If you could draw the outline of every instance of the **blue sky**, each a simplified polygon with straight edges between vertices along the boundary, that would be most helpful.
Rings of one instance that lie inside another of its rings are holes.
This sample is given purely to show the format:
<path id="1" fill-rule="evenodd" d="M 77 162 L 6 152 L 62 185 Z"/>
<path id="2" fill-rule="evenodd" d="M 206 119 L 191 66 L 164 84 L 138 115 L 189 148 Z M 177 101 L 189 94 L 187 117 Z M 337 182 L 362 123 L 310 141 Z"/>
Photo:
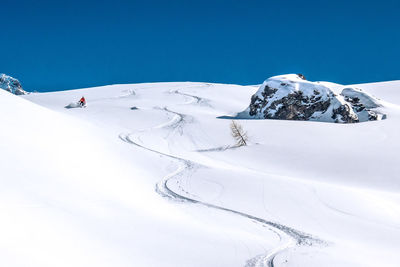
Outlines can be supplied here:
<path id="1" fill-rule="evenodd" d="M 400 59 L 400 4 L 396 1 L 250 1 L 225 1 L 221 0 L 185 1 L 126 1 L 122 0 L 106 1 L 18 1 L 0 0 L 2 33 L 0 39 L 0 72 L 19 78 L 26 90 L 50 91 L 94 86 L 107 84 L 166 81 L 200 81 L 245 84 L 256 84 L 273 75 L 288 73 L 303 73 L 309 80 L 328 80 L 345 84 L 400 79 L 399 65 Z"/>

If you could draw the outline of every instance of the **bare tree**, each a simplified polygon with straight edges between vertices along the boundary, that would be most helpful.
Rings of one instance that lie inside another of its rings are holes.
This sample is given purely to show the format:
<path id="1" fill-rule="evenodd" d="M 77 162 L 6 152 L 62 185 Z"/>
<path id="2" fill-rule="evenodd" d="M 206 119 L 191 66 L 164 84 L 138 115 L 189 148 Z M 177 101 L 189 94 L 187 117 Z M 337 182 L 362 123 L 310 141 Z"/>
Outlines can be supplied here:
<path id="1" fill-rule="evenodd" d="M 231 133 L 236 142 L 236 145 L 239 146 L 245 146 L 247 145 L 248 137 L 246 132 L 245 132 L 240 124 L 232 120 L 231 125 L 230 123 Z"/>

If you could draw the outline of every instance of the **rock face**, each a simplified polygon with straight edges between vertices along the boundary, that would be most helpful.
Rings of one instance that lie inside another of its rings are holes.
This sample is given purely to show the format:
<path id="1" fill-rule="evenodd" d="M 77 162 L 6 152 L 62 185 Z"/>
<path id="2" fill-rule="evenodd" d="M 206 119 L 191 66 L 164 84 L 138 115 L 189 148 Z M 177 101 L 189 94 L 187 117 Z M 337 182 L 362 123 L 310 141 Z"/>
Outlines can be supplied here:
<path id="1" fill-rule="evenodd" d="M 0 74 L 0 88 L 10 92 L 16 95 L 24 95 L 28 93 L 24 90 L 23 89 L 21 83 L 16 79 L 10 76 L 4 74 Z"/>
<path id="2" fill-rule="evenodd" d="M 378 99 L 356 88 L 344 88 L 340 94 L 335 92 L 340 85 L 334 84 L 314 82 L 307 81 L 303 75 L 299 74 L 288 74 L 269 78 L 262 84 L 256 94 L 253 95 L 249 106 L 246 110 L 238 114 L 238 118 L 269 119 L 292 120 L 307 120 L 342 123 L 353 123 L 357 122 L 382 119 L 384 116 L 373 109 L 381 106 Z"/>

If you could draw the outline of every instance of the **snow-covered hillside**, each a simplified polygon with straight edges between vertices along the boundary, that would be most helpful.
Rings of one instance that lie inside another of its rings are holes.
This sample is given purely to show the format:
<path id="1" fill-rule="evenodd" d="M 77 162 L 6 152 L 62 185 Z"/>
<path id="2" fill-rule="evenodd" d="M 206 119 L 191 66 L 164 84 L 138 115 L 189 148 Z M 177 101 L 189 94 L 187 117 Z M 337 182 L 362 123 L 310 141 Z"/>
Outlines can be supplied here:
<path id="1" fill-rule="evenodd" d="M 3 211 L 0 215 L 0 264 L 4 266 L 238 266 L 399 266 L 398 243 L 400 239 L 400 169 L 398 153 L 400 149 L 400 82 L 350 86 L 345 88 L 358 88 L 381 99 L 379 111 L 386 115 L 388 119 L 354 124 L 342 124 L 280 120 L 237 120 L 249 134 L 249 146 L 234 148 L 229 126 L 237 111 L 246 109 L 249 98 L 257 92 L 258 87 L 190 82 L 116 85 L 60 92 L 29 94 L 21 98 L 0 90 L 0 112 L 14 115 L 0 117 L 0 186 Z M 65 109 L 65 105 L 78 100 L 84 95 L 88 104 L 87 108 Z M 349 95 L 355 91 L 345 90 Z"/>
<path id="2" fill-rule="evenodd" d="M 275 119 L 294 120 L 307 120 L 327 122 L 346 123 L 362 122 L 376 120 L 380 120 L 387 116 L 381 113 L 376 109 L 382 106 L 379 100 L 358 88 L 345 87 L 338 84 L 314 82 L 307 81 L 303 75 L 299 74 L 290 74 L 272 77 L 268 79 L 262 84 L 257 92 L 251 98 L 251 102 L 248 108 L 244 111 L 238 114 L 237 118 Z"/>
<path id="3" fill-rule="evenodd" d="M 5 74 L 0 74 L 0 89 L 3 89 L 11 93 L 18 95 L 25 95 L 28 93 L 24 90 L 23 89 L 21 83 L 16 79 L 12 77 Z"/>

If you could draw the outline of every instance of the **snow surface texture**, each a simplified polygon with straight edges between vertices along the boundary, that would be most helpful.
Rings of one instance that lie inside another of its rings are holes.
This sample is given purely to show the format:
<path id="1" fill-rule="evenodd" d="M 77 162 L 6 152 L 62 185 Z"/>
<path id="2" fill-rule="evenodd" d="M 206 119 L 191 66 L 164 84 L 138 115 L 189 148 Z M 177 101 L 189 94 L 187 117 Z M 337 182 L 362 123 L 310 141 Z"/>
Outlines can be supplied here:
<path id="1" fill-rule="evenodd" d="M 16 95 L 26 95 L 27 93 L 27 92 L 23 90 L 21 83 L 16 79 L 12 77 L 5 74 L 0 74 L 0 88 L 5 90 Z"/>
<path id="2" fill-rule="evenodd" d="M 336 84 L 313 82 L 307 81 L 303 75 L 299 74 L 290 74 L 271 77 L 262 84 L 256 94 L 251 97 L 251 102 L 249 106 L 245 111 L 238 114 L 238 118 L 276 119 L 293 120 L 307 120 L 327 122 L 348 123 L 361 122 L 375 120 L 379 120 L 386 117 L 375 110 L 375 108 L 382 106 L 377 99 L 358 88 L 346 88 L 338 95 L 334 91 L 341 87 Z"/>
<path id="3" fill-rule="evenodd" d="M 227 266 L 399 266 L 398 242 L 400 235 L 400 167 L 398 162 L 400 119 L 400 82 L 378 84 L 356 86 L 367 93 L 373 92 L 384 104 L 379 110 L 389 116 L 386 120 L 348 125 L 278 120 L 242 120 L 238 121 L 249 134 L 249 146 L 234 148 L 229 126 L 232 121 L 218 118 L 245 109 L 249 99 L 258 87 L 201 83 L 168 83 L 117 85 L 50 93 L 35 94 L 19 97 L 0 91 L 0 112 L 14 115 L 1 117 L 0 146 L 0 193 L 2 211 L 0 215 L 0 266 Z M 83 96 L 88 100 L 88 108 L 65 109 L 64 105 Z"/>

